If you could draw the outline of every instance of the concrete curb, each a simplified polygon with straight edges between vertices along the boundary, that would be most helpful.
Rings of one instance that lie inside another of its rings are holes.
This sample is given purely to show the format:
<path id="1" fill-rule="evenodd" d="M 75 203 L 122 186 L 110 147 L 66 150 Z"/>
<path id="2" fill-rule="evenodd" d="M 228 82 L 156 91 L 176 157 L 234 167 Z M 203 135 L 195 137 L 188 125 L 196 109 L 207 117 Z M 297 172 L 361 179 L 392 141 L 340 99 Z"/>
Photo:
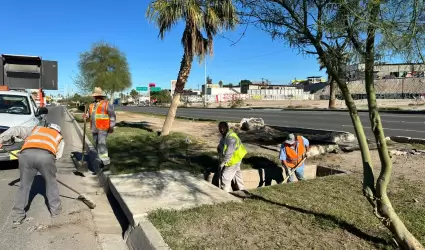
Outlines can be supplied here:
<path id="1" fill-rule="evenodd" d="M 92 143 L 91 143 L 86 136 L 85 141 L 85 146 L 88 152 L 87 159 L 88 164 L 92 166 L 95 172 L 99 182 L 102 186 L 106 194 L 112 194 L 119 204 L 130 224 L 124 235 L 124 240 L 130 250 L 160 250 L 171 249 L 165 242 L 159 232 L 147 218 L 141 218 L 136 226 L 131 212 L 119 193 L 108 177 L 111 175 L 109 171 L 104 172 L 100 169 L 101 161 L 98 156 L 97 152 Z M 72 121 L 77 132 L 81 139 L 83 136 L 83 131 L 82 129 L 67 108 L 65 108 L 67 114 Z"/>
<path id="2" fill-rule="evenodd" d="M 391 140 L 399 143 L 403 143 L 420 144 L 425 145 L 425 139 L 418 138 L 414 138 L 401 136 L 393 136 L 389 138 L 391 139 Z"/>

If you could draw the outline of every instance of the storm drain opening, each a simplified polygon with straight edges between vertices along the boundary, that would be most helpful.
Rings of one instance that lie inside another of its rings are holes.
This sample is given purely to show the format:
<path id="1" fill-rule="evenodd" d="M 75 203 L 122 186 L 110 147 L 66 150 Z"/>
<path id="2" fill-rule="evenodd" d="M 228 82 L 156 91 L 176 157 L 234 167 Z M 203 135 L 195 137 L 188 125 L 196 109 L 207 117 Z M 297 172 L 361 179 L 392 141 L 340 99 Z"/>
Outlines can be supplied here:
<path id="1" fill-rule="evenodd" d="M 274 167 L 242 170 L 243 177 L 245 189 L 249 190 L 277 184 L 282 182 L 285 179 L 286 175 L 281 167 Z M 306 164 L 304 168 L 304 176 L 306 180 L 309 180 L 328 176 L 332 175 L 349 174 L 349 172 L 340 169 L 336 169 L 328 166 L 316 165 L 312 165 Z M 204 175 L 204 180 L 218 187 L 218 177 L 216 173 L 208 173 Z M 232 184 L 233 190 L 237 190 L 237 188 L 233 182 Z M 293 177 L 295 181 L 298 181 L 294 173 Z"/>

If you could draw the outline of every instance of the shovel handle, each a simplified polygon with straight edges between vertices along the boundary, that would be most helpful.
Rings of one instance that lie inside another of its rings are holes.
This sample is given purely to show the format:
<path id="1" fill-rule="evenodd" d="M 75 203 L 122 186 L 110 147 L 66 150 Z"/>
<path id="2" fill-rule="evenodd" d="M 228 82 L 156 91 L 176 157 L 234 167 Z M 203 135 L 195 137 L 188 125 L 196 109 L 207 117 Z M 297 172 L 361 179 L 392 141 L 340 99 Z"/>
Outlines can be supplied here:
<path id="1" fill-rule="evenodd" d="M 79 195 L 82 195 L 80 193 L 68 185 L 61 181 L 62 180 L 57 179 L 57 182 L 69 189 Z"/>
<path id="2" fill-rule="evenodd" d="M 294 167 L 290 172 L 288 176 L 284 179 L 282 183 L 284 183 L 293 175 L 295 171 L 299 166 L 303 164 L 306 159 L 306 157 L 305 157 L 297 164 L 298 165 Z"/>

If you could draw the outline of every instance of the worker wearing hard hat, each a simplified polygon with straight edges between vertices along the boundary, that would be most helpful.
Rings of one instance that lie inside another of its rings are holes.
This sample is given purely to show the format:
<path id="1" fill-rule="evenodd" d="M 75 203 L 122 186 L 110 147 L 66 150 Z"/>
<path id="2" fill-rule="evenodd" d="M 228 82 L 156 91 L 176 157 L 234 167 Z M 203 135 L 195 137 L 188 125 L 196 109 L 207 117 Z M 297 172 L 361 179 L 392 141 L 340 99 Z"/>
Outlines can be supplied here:
<path id="1" fill-rule="evenodd" d="M 88 113 L 84 117 L 91 119 L 90 125 L 93 137 L 94 142 L 99 156 L 104 166 L 111 164 L 106 143 L 106 140 L 109 133 L 113 133 L 116 122 L 116 116 L 113 105 L 110 104 L 101 88 L 96 87 L 92 95 L 96 101 L 94 103 L 90 104 Z"/>
<path id="2" fill-rule="evenodd" d="M 247 152 L 239 137 L 234 131 L 230 130 L 227 122 L 219 122 L 219 131 L 222 136 L 220 143 L 217 148 L 220 157 L 220 166 L 219 166 L 222 171 L 221 182 L 222 180 L 221 188 L 227 192 L 231 192 L 232 186 L 231 188 L 232 180 L 234 179 L 239 190 L 244 190 L 244 186 L 242 172 L 240 166 L 243 159 Z"/>
<path id="3" fill-rule="evenodd" d="M 43 126 L 27 127 L 19 126 L 10 128 L 0 135 L 0 149 L 3 143 L 9 141 L 16 137 L 25 140 L 24 144 L 21 149 L 18 160 L 19 161 L 20 183 L 12 213 L 14 224 L 21 224 L 26 217 L 25 207 L 28 205 L 29 196 L 33 181 L 38 171 L 43 177 L 46 184 L 46 194 L 50 212 L 52 217 L 55 217 L 61 213 L 62 209 L 58 185 L 56 178 L 57 169 L 55 164 L 57 159 L 61 158 L 63 153 L 65 143 L 61 134 L 61 128 L 55 124 L 47 124 L 46 128 Z"/>
<path id="4" fill-rule="evenodd" d="M 293 134 L 289 134 L 288 137 L 281 146 L 280 155 L 279 157 L 282 163 L 282 165 L 286 173 L 286 177 L 290 174 L 290 170 L 293 170 L 295 167 L 295 174 L 298 180 L 304 180 L 304 168 L 305 164 L 304 162 L 307 153 L 309 149 L 309 140 L 302 136 L 296 136 Z M 292 175 L 288 178 L 288 182 L 293 182 L 294 180 Z"/>

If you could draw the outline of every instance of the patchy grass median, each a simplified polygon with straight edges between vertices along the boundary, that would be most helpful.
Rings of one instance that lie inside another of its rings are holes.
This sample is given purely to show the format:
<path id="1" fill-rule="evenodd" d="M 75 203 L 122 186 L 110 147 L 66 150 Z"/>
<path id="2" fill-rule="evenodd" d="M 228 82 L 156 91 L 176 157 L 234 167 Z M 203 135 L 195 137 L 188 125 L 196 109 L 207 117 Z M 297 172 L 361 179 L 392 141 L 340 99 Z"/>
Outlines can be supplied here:
<path id="1" fill-rule="evenodd" d="M 361 188 L 361 176 L 334 176 L 286 185 L 278 185 L 252 190 L 253 197 L 245 199 L 242 203 L 230 203 L 214 205 L 207 205 L 186 210 L 177 211 L 173 210 L 158 210 L 149 214 L 149 218 L 162 235 L 172 249 L 326 249 L 392 249 L 391 238 L 388 230 L 382 226 L 378 219 L 373 215 L 371 207 L 362 195 Z M 391 186 L 389 195 L 396 210 L 414 235 L 425 245 L 425 188 L 424 183 L 413 183 L 402 180 L 394 180 Z"/>
<path id="2" fill-rule="evenodd" d="M 111 171 L 115 174 L 132 173 L 143 171 L 155 171 L 165 169 L 182 169 L 198 174 L 202 173 L 207 169 L 214 172 L 218 164 L 217 153 L 205 147 L 203 143 L 195 138 L 182 133 L 170 133 L 170 135 L 162 137 L 151 131 L 147 128 L 127 127 L 123 127 L 117 126 L 114 133 L 109 135 L 107 142 L 112 165 Z M 271 167 L 278 166 L 278 161 L 271 155 L 262 155 L 254 153 L 248 153 L 241 164 L 242 169 L 255 169 L 267 166 Z M 191 143 L 186 143 L 188 138 Z"/>

